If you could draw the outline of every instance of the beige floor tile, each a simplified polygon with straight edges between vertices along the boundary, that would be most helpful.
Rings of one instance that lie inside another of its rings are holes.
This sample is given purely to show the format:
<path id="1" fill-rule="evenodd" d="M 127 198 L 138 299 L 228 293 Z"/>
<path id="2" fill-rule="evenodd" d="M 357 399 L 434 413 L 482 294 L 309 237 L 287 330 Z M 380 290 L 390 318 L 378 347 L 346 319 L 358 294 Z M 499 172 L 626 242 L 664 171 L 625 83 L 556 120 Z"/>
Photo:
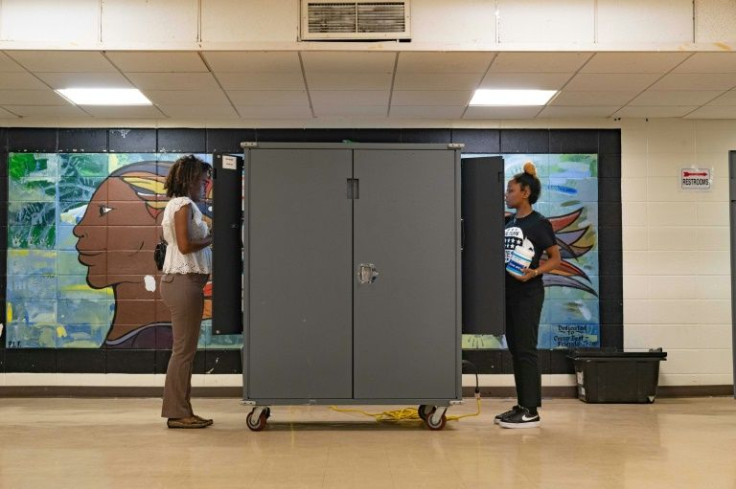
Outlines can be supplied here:
<path id="1" fill-rule="evenodd" d="M 204 430 L 168 430 L 160 416 L 160 399 L 0 399 L 0 489 L 116 488 L 134 489 L 245 488 L 440 488 L 444 489 L 593 487 L 602 489 L 681 488 L 736 489 L 736 401 L 730 398 L 696 399 L 659 399 L 652 405 L 592 405 L 573 400 L 545 400 L 540 430 L 504 430 L 492 424 L 492 416 L 511 407 L 512 401 L 484 400 L 481 415 L 449 423 L 443 432 L 430 432 L 420 424 L 382 424 L 360 415 L 339 413 L 324 407 L 274 407 L 268 428 L 259 434 L 248 431 L 244 423 L 248 409 L 231 399 L 195 399 L 196 412 L 215 419 L 215 426 Z M 475 412 L 473 401 L 449 411 L 451 415 Z M 379 406 L 364 408 L 372 412 L 386 409 Z"/>

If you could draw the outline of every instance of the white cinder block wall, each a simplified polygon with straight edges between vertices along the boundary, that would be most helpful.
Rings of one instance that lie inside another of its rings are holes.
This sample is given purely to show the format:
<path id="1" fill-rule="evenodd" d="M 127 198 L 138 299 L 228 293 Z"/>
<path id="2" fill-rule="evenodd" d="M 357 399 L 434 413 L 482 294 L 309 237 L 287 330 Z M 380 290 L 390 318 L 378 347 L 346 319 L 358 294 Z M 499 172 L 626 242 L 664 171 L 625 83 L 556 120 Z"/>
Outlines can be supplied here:
<path id="1" fill-rule="evenodd" d="M 706 121 L 666 119 L 622 121 L 622 192 L 624 303 L 624 342 L 627 349 L 643 349 L 662 346 L 668 353 L 668 360 L 661 365 L 660 385 L 725 385 L 733 383 L 731 327 L 728 160 L 728 151 L 736 149 L 736 121 Z M 680 169 L 692 166 L 712 168 L 714 178 L 711 191 L 684 191 L 679 186 Z"/>

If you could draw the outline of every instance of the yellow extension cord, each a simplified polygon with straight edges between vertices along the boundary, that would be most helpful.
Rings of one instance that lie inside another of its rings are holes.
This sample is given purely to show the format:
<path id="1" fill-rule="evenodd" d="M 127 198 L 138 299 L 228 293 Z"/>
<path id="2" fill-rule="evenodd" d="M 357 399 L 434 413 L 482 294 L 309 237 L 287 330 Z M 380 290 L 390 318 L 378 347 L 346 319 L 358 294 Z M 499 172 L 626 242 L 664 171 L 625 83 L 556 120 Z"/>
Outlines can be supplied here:
<path id="1" fill-rule="evenodd" d="M 377 422 L 404 422 L 423 421 L 419 416 L 417 408 L 406 408 L 390 411 L 386 411 L 379 413 L 371 413 L 362 410 L 345 408 L 339 408 L 336 406 L 329 407 L 335 411 L 345 413 L 358 413 L 369 417 L 373 417 Z M 475 413 L 457 416 L 446 416 L 447 421 L 456 421 L 468 417 L 479 416 L 481 409 L 480 396 L 476 394 L 477 409 Z"/>

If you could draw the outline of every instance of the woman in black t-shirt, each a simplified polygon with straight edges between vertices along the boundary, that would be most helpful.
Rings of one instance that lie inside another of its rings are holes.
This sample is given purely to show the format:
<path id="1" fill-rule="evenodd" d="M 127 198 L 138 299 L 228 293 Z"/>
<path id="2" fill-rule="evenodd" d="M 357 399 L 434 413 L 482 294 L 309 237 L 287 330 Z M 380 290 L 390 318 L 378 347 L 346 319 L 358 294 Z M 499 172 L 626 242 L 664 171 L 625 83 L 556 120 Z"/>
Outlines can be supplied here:
<path id="1" fill-rule="evenodd" d="M 532 205 L 537 202 L 541 191 L 541 184 L 536 174 L 536 168 L 530 161 L 524 164 L 523 172 L 516 175 L 509 181 L 505 196 L 507 207 L 516 210 L 515 214 L 506 218 L 505 233 L 505 260 L 507 265 L 515 249 L 520 247 L 533 252 L 531 263 L 518 275 L 507 272 L 505 281 L 506 303 L 506 338 L 508 347 L 512 356 L 518 404 L 510 410 L 495 417 L 494 422 L 505 428 L 530 428 L 539 426 L 540 420 L 537 408 L 541 406 L 541 376 L 539 367 L 537 347 L 539 325 L 544 296 L 543 274 L 556 268 L 561 261 L 560 253 L 551 224 L 543 215 L 533 210 Z M 540 266 L 540 259 L 543 253 L 547 252 L 547 260 Z"/>

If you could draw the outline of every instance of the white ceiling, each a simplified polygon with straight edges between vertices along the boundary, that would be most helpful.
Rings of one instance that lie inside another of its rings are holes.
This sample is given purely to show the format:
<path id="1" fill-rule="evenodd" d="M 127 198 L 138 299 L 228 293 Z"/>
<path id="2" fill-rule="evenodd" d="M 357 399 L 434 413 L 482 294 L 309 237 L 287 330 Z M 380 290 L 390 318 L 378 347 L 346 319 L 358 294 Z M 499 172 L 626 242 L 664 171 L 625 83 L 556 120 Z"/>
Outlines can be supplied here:
<path id="1" fill-rule="evenodd" d="M 629 52 L 574 53 L 406 52 L 329 52 L 325 51 L 283 52 L 190 52 L 0 51 L 0 118 L 6 123 L 66 119 L 83 124 L 85 120 L 108 119 L 233 121 L 343 119 L 359 121 L 402 120 L 444 120 L 561 119 L 637 117 L 736 118 L 736 53 Z M 154 102 L 154 107 L 75 107 L 54 93 L 54 88 L 85 87 L 137 87 Z M 545 107 L 467 107 L 476 88 L 531 88 L 560 90 Z"/>

